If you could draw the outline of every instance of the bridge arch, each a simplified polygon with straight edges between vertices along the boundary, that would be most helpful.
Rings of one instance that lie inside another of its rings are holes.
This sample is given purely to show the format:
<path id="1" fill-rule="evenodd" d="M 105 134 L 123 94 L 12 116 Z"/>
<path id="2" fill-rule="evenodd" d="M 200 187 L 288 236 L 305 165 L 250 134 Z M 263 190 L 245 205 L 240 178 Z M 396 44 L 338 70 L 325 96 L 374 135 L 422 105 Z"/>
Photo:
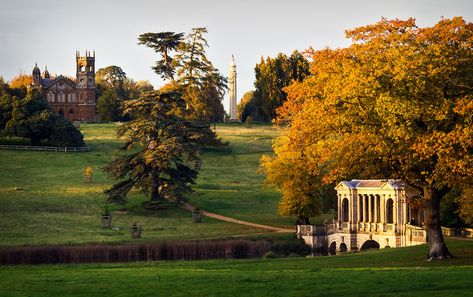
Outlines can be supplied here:
<path id="1" fill-rule="evenodd" d="M 380 249 L 380 245 L 377 241 L 373 240 L 368 240 L 364 242 L 360 249 L 360 251 L 362 251 L 372 249 Z"/>
<path id="2" fill-rule="evenodd" d="M 346 244 L 345 243 L 341 243 L 339 247 L 339 251 L 343 253 L 347 252 L 348 249 Z"/>
<path id="3" fill-rule="evenodd" d="M 330 243 L 328 251 L 329 253 L 329 255 L 335 255 L 336 253 L 336 248 L 337 244 L 336 241 L 334 241 Z"/>

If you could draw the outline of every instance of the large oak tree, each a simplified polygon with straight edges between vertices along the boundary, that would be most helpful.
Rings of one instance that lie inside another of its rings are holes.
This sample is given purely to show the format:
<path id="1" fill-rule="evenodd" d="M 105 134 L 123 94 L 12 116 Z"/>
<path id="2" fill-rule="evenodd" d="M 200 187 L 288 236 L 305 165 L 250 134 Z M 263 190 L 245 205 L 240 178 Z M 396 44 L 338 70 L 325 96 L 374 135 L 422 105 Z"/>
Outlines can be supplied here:
<path id="1" fill-rule="evenodd" d="M 451 256 L 445 244 L 440 227 L 439 208 L 441 198 L 454 187 L 462 189 L 464 193 L 471 193 L 473 168 L 473 24 L 458 17 L 451 19 L 443 19 L 432 27 L 422 28 L 416 27 L 414 19 L 402 20 L 391 20 L 383 19 L 378 23 L 347 31 L 347 36 L 353 40 L 353 44 L 347 48 L 313 51 L 313 60 L 311 64 L 311 75 L 302 82 L 296 83 L 287 88 L 288 100 L 279 111 L 280 121 L 289 125 L 288 131 L 275 144 L 275 157 L 264 157 L 262 164 L 268 175 L 268 181 L 281 187 L 283 191 L 283 201 L 289 199 L 294 207 L 309 207 L 306 201 L 311 194 L 305 191 L 302 195 L 286 195 L 285 191 L 294 192 L 293 185 L 303 184 L 307 190 L 315 183 L 330 183 L 349 178 L 394 178 L 403 180 L 421 191 L 425 208 L 429 241 L 429 259 L 444 259 Z M 273 181 L 284 180 L 286 176 L 297 179 L 287 183 L 278 183 Z M 464 206 L 472 199 L 464 194 Z M 294 169 L 301 169 L 301 173 L 293 174 Z M 469 212 L 465 206 L 465 217 Z"/>

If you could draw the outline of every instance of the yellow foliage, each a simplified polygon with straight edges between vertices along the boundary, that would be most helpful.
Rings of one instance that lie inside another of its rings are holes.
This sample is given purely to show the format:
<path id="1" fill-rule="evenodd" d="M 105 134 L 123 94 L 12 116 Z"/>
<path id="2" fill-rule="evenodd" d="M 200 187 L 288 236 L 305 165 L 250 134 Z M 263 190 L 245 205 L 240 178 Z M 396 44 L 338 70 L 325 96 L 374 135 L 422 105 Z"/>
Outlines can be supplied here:
<path id="1" fill-rule="evenodd" d="M 280 213 L 310 212 L 305 208 L 314 207 L 314 194 L 322 185 L 350 178 L 399 178 L 420 189 L 431 187 L 438 190 L 471 183 L 473 176 L 473 79 L 473 25 L 458 17 L 451 19 L 443 19 L 434 26 L 427 28 L 416 27 L 414 20 L 382 20 L 378 23 L 347 31 L 347 36 L 355 42 L 347 48 L 312 51 L 311 75 L 302 82 L 297 82 L 285 88 L 288 100 L 279 110 L 278 123 L 290 126 L 288 131 L 274 142 L 274 157 L 264 156 L 261 161 L 262 170 L 266 175 L 266 182 L 279 188 L 283 195 L 280 208 Z"/>
<path id="2" fill-rule="evenodd" d="M 17 89 L 22 88 L 26 88 L 30 85 L 32 84 L 32 76 L 28 74 L 20 73 L 20 74 L 16 76 L 10 81 L 9 86 L 12 88 Z"/>
<path id="3" fill-rule="evenodd" d="M 87 166 L 84 171 L 84 175 L 88 177 L 92 177 L 94 171 L 92 166 Z"/>

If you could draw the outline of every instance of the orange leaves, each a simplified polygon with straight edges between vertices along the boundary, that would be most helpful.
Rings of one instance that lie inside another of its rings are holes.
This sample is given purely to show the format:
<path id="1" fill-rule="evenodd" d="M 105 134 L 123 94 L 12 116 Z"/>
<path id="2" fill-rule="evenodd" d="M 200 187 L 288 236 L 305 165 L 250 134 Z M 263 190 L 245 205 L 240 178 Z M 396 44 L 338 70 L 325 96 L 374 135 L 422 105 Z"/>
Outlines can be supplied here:
<path id="1" fill-rule="evenodd" d="M 20 73 L 20 74 L 16 76 L 10 81 L 9 86 L 14 89 L 25 88 L 26 88 L 31 85 L 32 81 L 32 75 L 28 74 Z"/>
<path id="2" fill-rule="evenodd" d="M 470 185 L 463 188 L 459 199 L 458 202 L 460 206 L 459 213 L 462 219 L 468 224 L 473 224 L 473 187 L 470 183 Z"/>
<path id="3" fill-rule="evenodd" d="M 375 24 L 347 31 L 347 36 L 353 38 L 356 43 L 346 48 L 333 50 L 327 49 L 312 52 L 311 75 L 304 80 L 285 88 L 288 100 L 279 111 L 279 120 L 290 125 L 289 129 L 274 145 L 275 156 L 264 160 L 261 165 L 266 168 L 267 182 L 275 185 L 282 190 L 285 211 L 306 200 L 318 187 L 345 178 L 400 178 L 419 188 L 429 185 L 438 188 L 473 184 L 473 43 L 473 25 L 460 18 L 449 20 L 442 20 L 432 28 L 418 28 L 413 20 L 382 20 Z"/>
<path id="4" fill-rule="evenodd" d="M 405 36 L 406 32 L 407 32 L 418 27 L 415 24 L 415 19 L 411 18 L 407 20 L 398 20 L 400 19 L 389 20 L 385 18 L 382 18 L 381 21 L 375 24 L 356 28 L 351 30 L 346 30 L 346 37 L 351 38 L 354 42 L 359 41 L 372 41 L 378 39 L 385 41 L 389 39 L 392 35 L 401 35 Z"/>

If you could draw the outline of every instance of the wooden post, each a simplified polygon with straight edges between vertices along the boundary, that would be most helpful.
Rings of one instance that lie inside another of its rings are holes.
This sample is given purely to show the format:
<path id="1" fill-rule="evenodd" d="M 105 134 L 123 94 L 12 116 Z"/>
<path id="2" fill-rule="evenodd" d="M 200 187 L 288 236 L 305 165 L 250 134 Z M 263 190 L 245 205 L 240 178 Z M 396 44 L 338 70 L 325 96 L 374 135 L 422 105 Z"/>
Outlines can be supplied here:
<path id="1" fill-rule="evenodd" d="M 131 230 L 131 234 L 132 238 L 141 238 L 141 234 L 142 230 L 141 225 L 139 225 L 136 223 L 135 222 L 132 226 Z"/>
<path id="2" fill-rule="evenodd" d="M 202 163 L 202 160 L 195 160 L 194 165 L 194 170 L 196 171 L 200 171 Z"/>
<path id="3" fill-rule="evenodd" d="M 112 215 L 111 214 L 105 215 L 107 214 L 103 215 L 102 216 L 101 220 L 102 224 L 102 227 L 105 228 L 111 228 Z"/>
<path id="4" fill-rule="evenodd" d="M 194 223 L 201 223 L 202 221 L 202 212 L 203 214 L 202 210 L 201 210 L 197 208 L 195 208 L 192 212 L 192 218 Z"/>

